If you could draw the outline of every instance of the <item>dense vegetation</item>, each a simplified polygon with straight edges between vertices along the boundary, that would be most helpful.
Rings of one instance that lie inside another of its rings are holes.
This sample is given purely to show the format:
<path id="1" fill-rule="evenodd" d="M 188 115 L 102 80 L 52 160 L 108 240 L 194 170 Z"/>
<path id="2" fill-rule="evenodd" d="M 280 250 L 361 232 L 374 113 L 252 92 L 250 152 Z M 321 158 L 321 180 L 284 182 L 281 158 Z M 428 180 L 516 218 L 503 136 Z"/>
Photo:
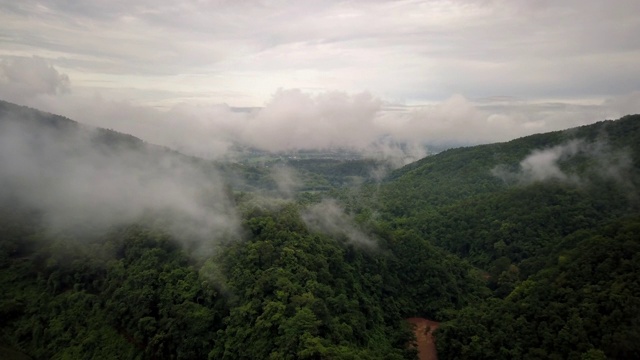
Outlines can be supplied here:
<path id="1" fill-rule="evenodd" d="M 107 227 L 89 223 L 80 228 L 52 228 L 47 221 L 47 213 L 8 190 L 20 185 L 2 178 L 0 217 L 0 351 L 1 358 L 71 359 L 103 357 L 177 359 L 413 359 L 417 353 L 409 345 L 413 336 L 404 318 L 420 316 L 443 322 L 436 333 L 439 356 L 444 359 L 627 359 L 640 357 L 640 181 L 640 115 L 569 130 L 531 136 L 505 143 L 447 150 L 397 170 L 381 182 L 373 175 L 387 165 L 376 162 L 321 159 L 289 160 L 285 178 L 298 181 L 284 190 L 277 174 L 283 164 L 223 164 L 187 157 L 105 129 L 91 132 L 91 142 L 100 152 L 137 151 L 150 162 L 169 163 L 158 174 L 185 162 L 225 181 L 223 195 L 203 204 L 214 209 L 220 202 L 232 204 L 239 223 L 236 230 L 208 235 L 176 232 L 165 213 L 153 212 Z M 36 129 L 58 136 L 83 136 L 83 127 L 71 120 L 0 102 L 0 121 L 32 121 Z M 309 221 L 311 211 L 339 209 L 341 221 L 331 218 Z M 329 196 L 338 200 L 330 207 L 321 207 Z M 534 167 L 546 166 L 545 176 Z M 544 151 L 552 157 L 534 157 Z"/>
<path id="2" fill-rule="evenodd" d="M 438 249 L 424 244 L 415 234 L 398 232 L 387 236 L 377 249 L 364 250 L 323 234 L 310 232 L 300 217 L 298 205 L 292 204 L 269 210 L 247 204 L 243 227 L 245 241 L 236 240 L 220 245 L 220 253 L 205 260 L 189 258 L 166 233 L 139 225 L 126 226 L 93 239 L 73 238 L 71 234 L 48 235 L 37 224 L 22 223 L 35 215 L 3 216 L 2 288 L 7 289 L 0 301 L 0 313 L 5 321 L 2 336 L 4 342 L 37 358 L 83 358 L 115 353 L 128 358 L 144 357 L 167 358 L 324 358 L 412 358 L 413 352 L 405 346 L 412 338 L 402 318 L 417 313 L 436 317 L 478 300 L 482 290 L 480 282 L 473 280 L 471 267 Z M 424 274 L 431 274 L 429 281 L 424 281 Z"/>
<path id="3" fill-rule="evenodd" d="M 445 323 L 437 333 L 440 356 L 445 359 L 548 358 L 566 359 L 597 358 L 637 358 L 640 354 L 639 276 L 640 206 L 637 190 L 640 183 L 640 116 L 629 116 L 615 122 L 608 121 L 568 131 L 537 135 L 500 144 L 450 150 L 399 170 L 373 201 L 366 192 L 345 199 L 364 198 L 366 203 L 378 202 L 384 211 L 382 220 L 394 228 L 413 228 L 426 240 L 465 259 L 484 271 L 492 296 L 457 313 L 453 321 Z M 558 168 L 567 176 L 530 180 L 523 176 L 501 179 L 495 176 L 495 168 L 506 168 L 516 173 L 533 149 L 557 149 L 572 139 L 583 139 L 583 150 L 557 159 Z"/>
<path id="4" fill-rule="evenodd" d="M 640 217 L 636 216 L 595 229 L 578 231 L 566 237 L 557 245 L 555 254 L 548 257 L 545 269 L 521 282 L 504 298 L 493 298 L 465 309 L 458 314 L 455 320 L 442 326 L 439 330 L 441 357 L 447 359 L 470 358 L 484 359 L 507 358 L 532 359 L 602 359 L 606 358 L 625 359 L 637 358 L 640 302 L 638 275 L 640 268 Z"/>

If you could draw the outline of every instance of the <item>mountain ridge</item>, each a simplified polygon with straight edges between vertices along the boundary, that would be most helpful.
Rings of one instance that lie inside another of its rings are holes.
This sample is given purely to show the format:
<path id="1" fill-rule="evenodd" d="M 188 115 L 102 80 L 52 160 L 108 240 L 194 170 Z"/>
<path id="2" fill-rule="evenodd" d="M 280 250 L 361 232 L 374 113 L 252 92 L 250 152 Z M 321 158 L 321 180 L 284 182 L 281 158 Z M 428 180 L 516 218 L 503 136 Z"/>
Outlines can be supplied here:
<path id="1" fill-rule="evenodd" d="M 416 359 L 411 331 L 403 319 L 419 317 L 442 322 L 434 334 L 440 359 L 574 359 L 635 358 L 640 352 L 640 282 L 640 208 L 637 195 L 639 180 L 640 115 L 557 132 L 533 135 L 503 143 L 453 149 L 420 160 L 389 175 L 355 183 L 346 181 L 349 176 L 363 176 L 372 162 L 305 161 L 273 178 L 287 163 L 276 162 L 254 167 L 230 163 L 227 175 L 217 176 L 222 165 L 146 144 L 139 139 L 100 128 L 87 131 L 70 119 L 18 107 L 15 112 L 34 115 L 28 131 L 0 131 L 0 182 L 0 286 L 6 290 L 0 297 L 0 355 L 42 358 L 90 358 L 112 353 L 128 359 L 228 359 L 251 358 Z M 304 187 L 294 181 L 301 174 L 317 187 Z M 13 107 L 0 102 L 0 109 Z"/>

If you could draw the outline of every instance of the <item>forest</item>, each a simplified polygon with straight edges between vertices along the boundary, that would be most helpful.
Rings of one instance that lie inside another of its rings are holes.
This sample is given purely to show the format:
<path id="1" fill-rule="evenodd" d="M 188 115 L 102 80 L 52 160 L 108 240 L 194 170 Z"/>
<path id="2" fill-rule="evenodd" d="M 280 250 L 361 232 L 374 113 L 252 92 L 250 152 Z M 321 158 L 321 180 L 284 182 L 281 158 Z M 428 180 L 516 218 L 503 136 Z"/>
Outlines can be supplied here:
<path id="1" fill-rule="evenodd" d="M 0 358 L 14 359 L 417 359 L 414 334 L 406 318 L 424 317 L 441 323 L 435 335 L 439 359 L 640 359 L 640 114 L 566 130 L 529 136 L 503 143 L 448 149 L 395 170 L 379 160 L 303 159 L 270 164 L 226 163 L 187 156 L 111 130 L 90 128 L 63 117 L 0 101 L 0 288 Z"/>

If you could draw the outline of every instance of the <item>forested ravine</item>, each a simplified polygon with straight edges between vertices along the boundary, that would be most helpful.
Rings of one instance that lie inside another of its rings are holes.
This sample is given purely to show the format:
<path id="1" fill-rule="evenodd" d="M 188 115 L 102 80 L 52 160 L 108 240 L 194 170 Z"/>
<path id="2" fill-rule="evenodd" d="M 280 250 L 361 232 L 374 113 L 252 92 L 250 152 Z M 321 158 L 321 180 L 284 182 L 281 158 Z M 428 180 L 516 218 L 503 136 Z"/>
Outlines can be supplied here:
<path id="1" fill-rule="evenodd" d="M 438 360 L 437 351 L 435 345 L 435 340 L 433 333 L 438 327 L 440 323 L 424 318 L 410 318 L 406 321 L 413 325 L 414 333 L 415 334 L 419 360 Z"/>

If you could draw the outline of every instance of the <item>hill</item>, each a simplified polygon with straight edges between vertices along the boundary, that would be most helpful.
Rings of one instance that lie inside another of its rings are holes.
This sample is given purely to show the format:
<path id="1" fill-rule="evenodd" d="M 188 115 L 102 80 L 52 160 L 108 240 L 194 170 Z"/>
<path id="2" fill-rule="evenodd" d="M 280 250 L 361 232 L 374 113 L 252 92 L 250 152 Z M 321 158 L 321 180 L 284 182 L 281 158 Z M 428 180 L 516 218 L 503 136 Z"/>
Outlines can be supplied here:
<path id="1" fill-rule="evenodd" d="M 65 118 L 2 102 L 0 108 L 0 282 L 0 356 L 19 358 L 90 358 L 116 354 L 121 358 L 214 359 L 266 358 L 281 359 L 416 359 L 411 331 L 404 319 L 419 317 L 441 322 L 435 336 L 440 358 L 447 359 L 571 359 L 636 358 L 640 356 L 640 207 L 638 194 L 640 159 L 640 115 L 563 131 L 530 136 L 504 143 L 446 150 L 397 170 L 380 181 L 372 172 L 387 165 L 367 160 L 326 159 L 279 161 L 267 164 L 221 163 L 190 157 L 109 130 L 90 128 Z"/>
<path id="2" fill-rule="evenodd" d="M 406 346 L 411 340 L 411 331 L 402 319 L 414 314 L 441 314 L 458 309 L 482 297 L 483 287 L 472 267 L 406 231 L 391 232 L 359 224 L 337 202 L 319 197 L 304 197 L 299 201 L 269 197 L 270 191 L 233 191 L 217 164 L 175 153 L 108 130 L 87 128 L 68 119 L 5 103 L 1 131 L 0 179 L 4 190 L 0 211 L 0 285 L 5 290 L 0 297 L 0 349 L 5 357 L 23 353 L 35 358 L 92 358 L 114 353 L 123 358 L 275 358 L 398 359 L 415 357 L 415 352 Z M 416 268 L 407 259 L 423 262 Z M 426 282 L 422 272 L 434 274 Z"/>
<path id="3" fill-rule="evenodd" d="M 368 217 L 393 229 L 413 229 L 425 240 L 465 259 L 484 272 L 493 296 L 464 310 L 451 322 L 443 324 L 437 334 L 440 356 L 445 359 L 512 358 L 590 358 L 602 355 L 612 358 L 634 358 L 639 356 L 640 318 L 637 314 L 640 297 L 632 289 L 638 289 L 640 259 L 638 255 L 640 208 L 640 116 L 636 115 L 558 132 L 534 135 L 504 143 L 454 149 L 421 160 L 394 172 L 384 184 L 342 196 L 353 204 L 366 204 L 361 210 L 362 215 L 373 214 L 368 207 L 377 207 L 377 215 Z"/>

